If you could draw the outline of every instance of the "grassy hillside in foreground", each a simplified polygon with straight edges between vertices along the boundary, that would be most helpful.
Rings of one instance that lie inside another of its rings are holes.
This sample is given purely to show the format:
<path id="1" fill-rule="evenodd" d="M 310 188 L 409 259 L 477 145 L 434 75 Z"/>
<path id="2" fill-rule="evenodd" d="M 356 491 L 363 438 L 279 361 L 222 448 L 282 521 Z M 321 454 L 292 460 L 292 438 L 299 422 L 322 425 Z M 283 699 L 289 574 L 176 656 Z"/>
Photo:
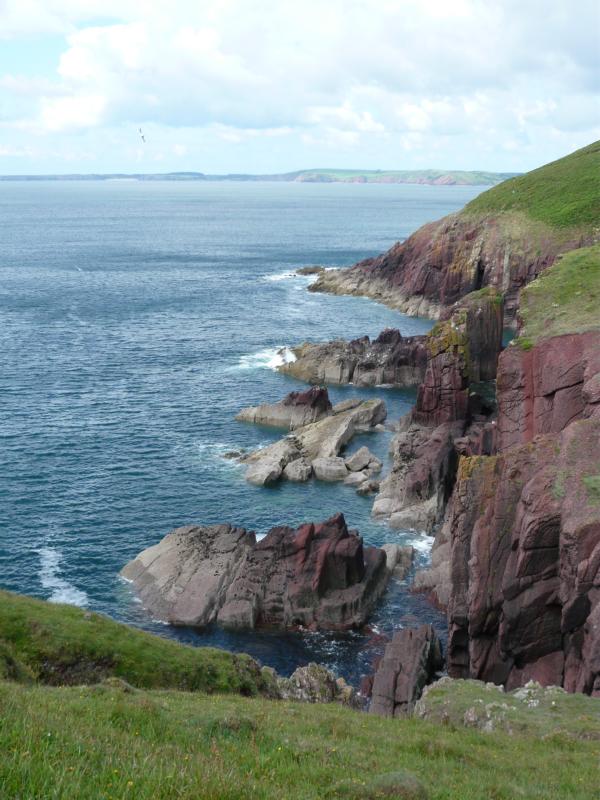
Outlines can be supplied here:
<path id="1" fill-rule="evenodd" d="M 436 724 L 417 719 L 384 719 L 332 705 L 309 705 L 227 696 L 211 696 L 170 691 L 135 691 L 119 686 L 69 687 L 27 687 L 0 682 L 0 795 L 7 799 L 100 800 L 131 798 L 137 800 L 243 800 L 326 800 L 330 798 L 419 798 L 423 800 L 550 800 L 588 800 L 597 796 L 599 739 L 575 739 L 561 728 L 562 711 L 545 711 L 551 718 L 542 738 L 470 729 L 450 723 Z M 590 704 L 600 705 L 600 700 L 566 697 L 579 703 L 574 713 L 591 723 Z"/>
<path id="2" fill-rule="evenodd" d="M 112 676 L 122 678 L 136 687 L 231 692 L 253 695 L 267 690 L 264 680 L 254 660 L 245 655 L 238 655 L 212 648 L 191 647 L 137 630 L 95 613 L 87 612 L 73 606 L 57 605 L 0 590 L 0 678 L 23 680 L 29 679 L 56 685 L 65 684 L 94 683 Z"/>
<path id="3" fill-rule="evenodd" d="M 548 269 L 520 292 L 520 315 L 523 322 L 523 326 L 520 337 L 516 340 L 522 347 L 530 347 L 538 340 L 568 333 L 579 333 L 600 328 L 600 245 L 574 250 L 561 257 Z"/>
<path id="4" fill-rule="evenodd" d="M 469 214 L 512 211 L 521 212 L 534 219 L 556 228 L 600 226 L 600 141 L 589 145 L 563 158 L 520 176 L 512 178 L 480 195 L 469 203 L 463 211 Z"/>

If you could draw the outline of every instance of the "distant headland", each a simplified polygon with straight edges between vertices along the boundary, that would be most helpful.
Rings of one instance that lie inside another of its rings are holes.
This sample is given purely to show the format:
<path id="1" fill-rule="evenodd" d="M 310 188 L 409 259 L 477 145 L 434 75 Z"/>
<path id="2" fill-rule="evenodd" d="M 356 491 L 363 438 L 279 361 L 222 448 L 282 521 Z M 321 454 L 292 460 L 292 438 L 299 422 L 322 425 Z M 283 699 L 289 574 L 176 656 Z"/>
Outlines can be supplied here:
<path id="1" fill-rule="evenodd" d="M 237 181 L 241 182 L 260 181 L 322 183 L 377 183 L 439 185 L 492 186 L 517 175 L 519 173 L 499 173 L 483 171 L 445 170 L 430 169 L 420 170 L 360 170 L 338 169 L 311 169 L 277 174 L 245 174 L 241 173 L 221 174 L 208 174 L 197 172 L 142 173 L 72 174 L 6 175 L 0 175 L 0 181 L 28 181 L 32 180 L 67 181 L 93 181 L 126 180 L 149 181 Z"/>

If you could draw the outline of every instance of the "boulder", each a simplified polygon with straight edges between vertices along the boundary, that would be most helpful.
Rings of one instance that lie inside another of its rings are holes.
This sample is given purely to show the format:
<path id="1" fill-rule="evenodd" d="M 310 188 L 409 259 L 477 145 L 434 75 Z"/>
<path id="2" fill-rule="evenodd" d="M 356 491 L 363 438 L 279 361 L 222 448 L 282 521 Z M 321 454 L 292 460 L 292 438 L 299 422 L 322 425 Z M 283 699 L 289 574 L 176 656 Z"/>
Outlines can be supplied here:
<path id="1" fill-rule="evenodd" d="M 382 463 L 377 457 L 373 455 L 367 447 L 363 446 L 358 450 L 346 459 L 347 470 L 359 472 L 368 468 L 373 471 L 378 471 L 382 468 Z"/>
<path id="2" fill-rule="evenodd" d="M 386 646 L 384 656 L 379 665 L 374 677 L 370 713 L 386 716 L 404 716 L 411 713 L 425 686 L 433 681 L 438 673 L 443 667 L 441 645 L 432 625 L 423 625 L 416 629 L 403 629 L 395 632 L 391 642 Z"/>
<path id="3" fill-rule="evenodd" d="M 281 476 L 283 471 L 279 461 L 271 459 L 264 459 L 259 462 L 250 465 L 245 475 L 247 481 L 258 486 L 266 486 L 277 482 Z"/>
<path id="4" fill-rule="evenodd" d="M 313 387 L 303 392 L 291 392 L 278 403 L 261 405 L 244 409 L 237 414 L 236 420 L 241 421 L 285 428 L 292 430 L 316 421 L 328 415 L 331 411 L 332 407 L 326 388 Z"/>
<path id="5" fill-rule="evenodd" d="M 412 567 L 414 556 L 414 548 L 408 544 L 404 546 L 393 543 L 387 543 L 382 546 L 382 550 L 386 553 L 386 564 L 388 569 L 394 577 L 400 580 L 404 580 Z"/>
<path id="6" fill-rule="evenodd" d="M 283 477 L 288 480 L 295 482 L 305 482 L 312 476 L 313 472 L 312 465 L 302 457 L 288 463 L 283 471 Z"/>
<path id="7" fill-rule="evenodd" d="M 358 486 L 356 490 L 358 494 L 363 495 L 369 495 L 374 494 L 378 492 L 380 488 L 380 484 L 378 481 L 370 479 L 362 483 Z"/>
<path id="8" fill-rule="evenodd" d="M 364 548 L 360 536 L 347 528 L 344 517 L 340 514 L 320 524 L 306 524 L 297 528 L 275 527 L 258 543 L 253 533 L 227 525 L 184 527 L 169 533 L 159 544 L 145 550 L 123 568 L 121 575 L 132 582 L 146 609 L 156 618 L 174 624 L 202 627 L 215 622 L 227 627 L 252 628 L 259 626 L 340 630 L 362 626 L 385 588 L 388 578 L 383 551 L 370 547 Z"/>
<path id="9" fill-rule="evenodd" d="M 364 470 L 363 471 L 346 473 L 347 476 L 344 481 L 344 484 L 357 488 L 366 481 L 369 480 L 369 475 L 368 471 Z M 347 467 L 347 461 L 346 464 Z"/>
<path id="10" fill-rule="evenodd" d="M 174 624 L 203 627 L 214 621 L 225 594 L 238 569 L 245 561 L 246 554 L 256 543 L 255 534 L 227 524 L 206 526 L 186 526 L 174 530 L 163 538 L 159 543 L 144 550 L 121 570 L 121 574 L 125 579 L 132 582 L 138 597 L 155 618 Z"/>
<path id="11" fill-rule="evenodd" d="M 358 696 L 353 687 L 349 686 L 343 678 L 337 677 L 324 666 L 310 662 L 307 666 L 298 667 L 290 677 L 286 678 L 277 676 L 277 686 L 280 699 L 314 703 L 330 703 L 335 702 L 355 708 L 361 708 L 364 701 Z"/>
<path id="12" fill-rule="evenodd" d="M 332 482 L 343 480 L 347 477 L 348 473 L 344 459 L 339 457 L 324 457 L 315 459 L 312 463 L 313 470 L 317 479 L 325 481 Z"/>

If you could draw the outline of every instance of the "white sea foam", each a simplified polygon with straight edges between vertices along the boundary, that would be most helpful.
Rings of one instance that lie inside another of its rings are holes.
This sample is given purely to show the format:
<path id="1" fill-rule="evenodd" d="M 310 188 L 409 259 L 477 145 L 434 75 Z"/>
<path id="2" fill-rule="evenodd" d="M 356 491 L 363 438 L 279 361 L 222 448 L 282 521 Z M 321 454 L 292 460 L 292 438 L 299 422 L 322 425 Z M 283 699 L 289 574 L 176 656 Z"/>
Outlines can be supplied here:
<path id="1" fill-rule="evenodd" d="M 285 272 L 273 274 L 270 274 L 262 276 L 262 280 L 270 282 L 277 282 L 299 278 L 296 272 L 290 271 L 285 271 Z"/>
<path id="2" fill-rule="evenodd" d="M 59 550 L 47 546 L 36 551 L 40 557 L 40 565 L 39 578 L 43 588 L 51 591 L 48 601 L 56 603 L 63 603 L 85 607 L 89 602 L 87 594 L 62 578 L 60 574 L 61 570 L 60 565 L 62 554 Z"/>
<path id="3" fill-rule="evenodd" d="M 435 539 L 435 537 L 423 533 L 423 534 L 413 539 L 409 540 L 408 544 L 409 544 L 417 551 L 426 555 L 430 553 L 432 547 Z"/>
<path id="4" fill-rule="evenodd" d="M 250 369 L 265 368 L 275 370 L 280 366 L 286 363 L 290 363 L 296 360 L 296 357 L 290 348 L 286 346 L 280 346 L 275 348 L 267 348 L 252 354 L 245 355 L 240 358 L 238 365 L 238 369 Z"/>

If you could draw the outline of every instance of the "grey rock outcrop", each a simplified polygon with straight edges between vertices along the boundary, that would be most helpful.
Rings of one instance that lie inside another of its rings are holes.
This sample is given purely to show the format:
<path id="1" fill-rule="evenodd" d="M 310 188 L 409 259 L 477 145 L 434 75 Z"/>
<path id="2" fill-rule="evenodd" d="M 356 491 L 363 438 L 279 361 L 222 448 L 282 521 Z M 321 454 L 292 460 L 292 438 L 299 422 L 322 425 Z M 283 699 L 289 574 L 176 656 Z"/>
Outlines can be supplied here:
<path id="1" fill-rule="evenodd" d="M 305 465 L 310 465 L 317 478 L 324 480 L 344 480 L 349 473 L 344 460 L 339 455 L 356 433 L 372 430 L 386 418 L 386 409 L 382 400 L 362 400 L 354 399 L 337 404 L 326 417 L 297 429 L 278 442 L 243 456 L 240 460 L 248 466 L 246 478 L 257 485 L 266 485 L 280 479 L 307 480 L 311 474 Z M 301 466 L 294 468 L 290 465 L 301 459 Z"/>
<path id="2" fill-rule="evenodd" d="M 279 699 L 313 703 L 338 703 L 355 708 L 361 708 L 364 702 L 354 689 L 341 677 L 336 677 L 332 672 L 322 665 L 310 663 L 305 666 L 297 668 L 289 678 L 276 676 L 277 691 Z"/>
<path id="3" fill-rule="evenodd" d="M 320 524 L 306 524 L 297 528 L 275 527 L 258 543 L 254 534 L 229 525 L 189 526 L 175 530 L 156 545 L 143 551 L 121 571 L 122 576 L 131 581 L 145 607 L 154 617 L 173 624 L 201 627 L 216 622 L 224 626 L 253 628 L 259 626 L 340 630 L 362 626 L 385 588 L 389 576 L 383 551 L 372 547 L 363 547 L 362 539 L 356 532 L 348 530 L 343 516 L 339 514 Z"/>
<path id="4" fill-rule="evenodd" d="M 373 341 L 367 336 L 349 342 L 342 340 L 320 343 L 305 343 L 293 349 L 296 360 L 279 366 L 278 370 L 312 384 L 353 384 L 359 386 L 388 385 L 407 387 L 418 384 L 424 378 L 427 356 L 424 336 L 403 337 L 398 329 L 386 329 Z"/>
<path id="5" fill-rule="evenodd" d="M 292 430 L 316 421 L 330 414 L 332 407 L 326 388 L 313 387 L 303 392 L 291 392 L 280 402 L 242 409 L 236 416 L 236 420 Z"/>

